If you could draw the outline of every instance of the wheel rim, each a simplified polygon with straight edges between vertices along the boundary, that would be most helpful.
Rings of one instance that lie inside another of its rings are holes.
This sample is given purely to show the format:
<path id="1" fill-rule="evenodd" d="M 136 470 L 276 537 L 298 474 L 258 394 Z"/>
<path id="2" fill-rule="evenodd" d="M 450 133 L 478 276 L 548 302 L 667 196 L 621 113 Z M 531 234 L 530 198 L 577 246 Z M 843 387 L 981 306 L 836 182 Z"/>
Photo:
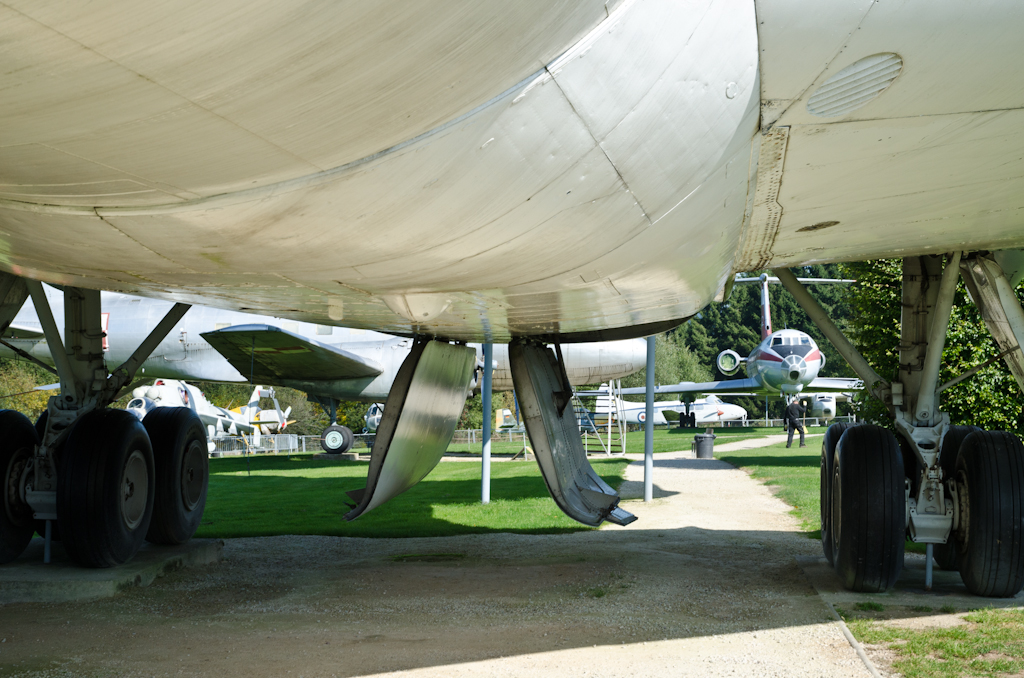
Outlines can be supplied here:
<path id="1" fill-rule="evenodd" d="M 31 519 L 33 514 L 31 509 L 22 500 L 20 492 L 21 478 L 32 455 L 31 451 L 27 448 L 21 448 L 13 454 L 8 464 L 4 478 L 4 510 L 8 519 L 13 525 L 21 527 L 27 524 Z"/>
<path id="2" fill-rule="evenodd" d="M 146 461 L 141 451 L 135 450 L 131 454 L 125 464 L 122 475 L 121 488 L 121 517 L 128 530 L 135 530 L 142 521 L 145 512 L 148 495 L 148 470 Z"/>
<path id="3" fill-rule="evenodd" d="M 181 490 L 183 504 L 188 511 L 194 510 L 201 500 L 204 480 L 203 458 L 206 453 L 199 441 L 192 441 L 183 456 L 183 462 L 181 472 Z"/>
<path id="4" fill-rule="evenodd" d="M 325 435 L 324 440 L 327 447 L 331 449 L 338 449 L 342 446 L 344 437 L 340 431 L 330 431 Z"/>

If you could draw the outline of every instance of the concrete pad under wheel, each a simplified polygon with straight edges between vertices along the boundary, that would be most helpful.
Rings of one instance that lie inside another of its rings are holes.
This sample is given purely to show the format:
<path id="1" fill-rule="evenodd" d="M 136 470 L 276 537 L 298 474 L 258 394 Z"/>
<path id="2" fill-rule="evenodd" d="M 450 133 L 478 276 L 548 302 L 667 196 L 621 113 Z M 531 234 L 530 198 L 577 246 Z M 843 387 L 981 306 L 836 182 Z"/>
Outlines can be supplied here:
<path id="1" fill-rule="evenodd" d="M 353 452 L 348 452 L 346 453 L 340 453 L 336 454 L 330 453 L 318 453 L 313 455 L 313 459 L 319 459 L 339 461 L 341 460 L 350 461 L 360 461 L 360 454 Z"/>
<path id="2" fill-rule="evenodd" d="M 218 539 L 194 539 L 182 545 L 163 546 L 146 543 L 136 556 L 124 565 L 104 569 L 82 568 L 71 562 L 60 542 L 53 542 L 50 564 L 43 564 L 44 539 L 36 536 L 19 559 L 0 567 L 0 604 L 23 602 L 64 602 L 109 597 L 132 586 L 147 586 L 160 576 L 182 568 L 219 562 L 222 557 L 223 541 Z"/>
<path id="3" fill-rule="evenodd" d="M 907 553 L 905 557 L 904 566 L 895 587 L 884 593 L 859 593 L 846 590 L 842 585 L 837 574 L 824 557 L 797 557 L 796 560 L 822 598 L 835 606 L 848 608 L 857 602 L 874 601 L 887 605 L 904 606 L 952 606 L 961 611 L 981 607 L 1018 607 L 1024 604 L 1024 591 L 1011 598 L 991 598 L 975 596 L 968 592 L 958 571 L 947 571 L 934 567 L 932 591 L 925 591 L 925 557 L 920 554 Z"/>

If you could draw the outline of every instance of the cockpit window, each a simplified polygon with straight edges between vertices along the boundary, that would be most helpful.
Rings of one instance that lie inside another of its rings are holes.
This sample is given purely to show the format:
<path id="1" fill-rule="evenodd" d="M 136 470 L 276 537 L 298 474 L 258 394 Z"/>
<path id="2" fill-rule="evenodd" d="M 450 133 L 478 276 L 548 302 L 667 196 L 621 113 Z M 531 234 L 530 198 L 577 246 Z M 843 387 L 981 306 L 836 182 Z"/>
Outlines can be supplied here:
<path id="1" fill-rule="evenodd" d="M 800 344 L 804 345 L 810 345 L 810 341 L 809 337 L 805 336 L 801 338 Z"/>
<path id="2" fill-rule="evenodd" d="M 775 337 L 772 342 L 772 346 L 775 346 L 782 345 L 783 341 L 783 337 Z"/>

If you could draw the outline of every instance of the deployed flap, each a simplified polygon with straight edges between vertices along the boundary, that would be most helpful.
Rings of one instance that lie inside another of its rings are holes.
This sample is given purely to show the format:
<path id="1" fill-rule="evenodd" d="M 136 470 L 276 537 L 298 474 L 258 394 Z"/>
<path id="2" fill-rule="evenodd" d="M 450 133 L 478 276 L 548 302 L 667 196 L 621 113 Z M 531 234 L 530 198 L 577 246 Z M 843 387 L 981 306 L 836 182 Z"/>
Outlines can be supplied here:
<path id="1" fill-rule="evenodd" d="M 620 496 L 595 473 L 587 459 L 573 408 L 567 407 L 560 412 L 557 406 L 558 396 L 565 388 L 564 371 L 551 349 L 538 344 L 516 341 L 509 345 L 510 363 L 514 385 L 530 440 L 544 479 L 555 502 L 568 516 L 584 524 L 595 526 L 606 520 L 622 525 L 632 522 L 636 517 L 617 507 Z"/>
<path id="2" fill-rule="evenodd" d="M 325 380 L 371 378 L 380 374 L 382 369 L 377 363 L 344 350 L 314 341 L 271 325 L 239 325 L 201 334 L 239 373 L 256 381 L 279 383 L 283 380 Z"/>
<path id="3" fill-rule="evenodd" d="M 345 515 L 346 520 L 351 520 L 391 499 L 416 484 L 434 468 L 448 447 L 465 404 L 476 359 L 475 349 L 436 341 L 417 340 L 399 370 L 389 393 L 373 445 L 366 486 L 356 508 Z"/>

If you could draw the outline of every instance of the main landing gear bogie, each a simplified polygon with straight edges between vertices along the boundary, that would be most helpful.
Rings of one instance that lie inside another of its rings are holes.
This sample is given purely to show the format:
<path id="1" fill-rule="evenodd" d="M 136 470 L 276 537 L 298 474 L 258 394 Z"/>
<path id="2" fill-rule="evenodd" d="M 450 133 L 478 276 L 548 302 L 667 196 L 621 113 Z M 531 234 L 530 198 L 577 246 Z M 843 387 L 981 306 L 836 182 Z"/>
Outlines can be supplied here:
<path id="1" fill-rule="evenodd" d="M 847 589 L 860 592 L 883 592 L 894 585 L 903 565 L 908 513 L 906 487 L 912 484 L 905 471 L 900 447 L 895 436 L 884 428 L 868 425 L 833 424 L 826 434 L 822 452 L 821 516 L 823 552 Z M 987 597 L 1013 597 L 1024 587 L 1024 446 L 1014 434 L 998 431 L 986 431 L 970 426 L 949 427 L 943 439 L 939 465 L 944 469 L 948 494 L 956 505 L 957 519 L 946 544 L 935 544 L 934 560 L 943 569 L 958 570 L 969 593 Z"/>

